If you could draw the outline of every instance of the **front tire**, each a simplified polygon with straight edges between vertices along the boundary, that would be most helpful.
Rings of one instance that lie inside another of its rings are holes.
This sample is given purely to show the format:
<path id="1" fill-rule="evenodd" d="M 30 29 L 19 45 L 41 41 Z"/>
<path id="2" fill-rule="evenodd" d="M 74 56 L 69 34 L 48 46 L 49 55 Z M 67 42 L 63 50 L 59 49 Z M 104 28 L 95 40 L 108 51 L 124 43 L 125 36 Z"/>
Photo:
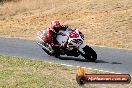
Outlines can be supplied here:
<path id="1" fill-rule="evenodd" d="M 97 60 L 97 55 L 95 51 L 90 47 L 86 45 L 83 49 L 83 50 L 85 53 L 84 55 L 83 53 L 81 54 L 87 61 L 94 62 Z"/>

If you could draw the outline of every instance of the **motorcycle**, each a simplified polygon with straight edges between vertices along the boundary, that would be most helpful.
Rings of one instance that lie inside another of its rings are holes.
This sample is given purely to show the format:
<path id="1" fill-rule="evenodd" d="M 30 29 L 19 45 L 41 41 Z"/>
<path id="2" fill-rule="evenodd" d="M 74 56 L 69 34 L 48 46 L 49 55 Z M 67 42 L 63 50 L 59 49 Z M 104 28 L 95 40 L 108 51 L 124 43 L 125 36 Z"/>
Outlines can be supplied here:
<path id="1" fill-rule="evenodd" d="M 96 53 L 91 47 L 84 43 L 84 35 L 77 29 L 72 30 L 67 28 L 66 30 L 60 30 L 57 34 L 56 40 L 57 40 L 59 44 L 67 43 L 65 44 L 67 45 L 66 48 L 61 47 L 53 48 L 50 44 L 46 43 L 37 42 L 38 45 L 42 47 L 42 48 L 48 55 L 57 57 L 61 55 L 73 56 L 78 57 L 80 55 L 86 59 L 88 61 L 92 61 L 92 62 L 96 61 L 97 57 L 97 54 Z M 44 32 L 40 31 L 37 34 L 40 39 Z M 53 56 L 49 51 L 49 49 L 53 49 L 55 52 Z"/>

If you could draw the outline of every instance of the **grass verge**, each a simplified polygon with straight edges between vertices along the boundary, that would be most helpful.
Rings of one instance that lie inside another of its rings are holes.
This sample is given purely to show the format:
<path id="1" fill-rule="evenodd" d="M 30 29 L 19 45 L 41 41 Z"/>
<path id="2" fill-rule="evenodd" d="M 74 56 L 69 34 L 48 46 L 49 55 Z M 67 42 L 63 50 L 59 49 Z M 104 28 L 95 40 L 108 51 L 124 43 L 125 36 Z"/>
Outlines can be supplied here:
<path id="1" fill-rule="evenodd" d="M 64 66 L 57 64 L 50 63 L 43 61 L 39 60 L 35 60 L 24 58 L 17 57 L 7 56 L 0 55 L 0 88 L 79 88 L 82 86 L 79 86 L 76 82 L 75 77 L 76 79 L 76 68 L 74 67 L 70 67 Z M 101 87 L 108 88 L 118 88 L 116 87 L 124 88 L 132 86 L 132 82 L 131 84 L 91 84 L 85 85 L 82 87 L 88 88 L 103 88 Z M 90 74 L 90 73 L 99 74 L 103 74 L 103 72 L 95 71 L 91 70 L 86 71 Z"/>

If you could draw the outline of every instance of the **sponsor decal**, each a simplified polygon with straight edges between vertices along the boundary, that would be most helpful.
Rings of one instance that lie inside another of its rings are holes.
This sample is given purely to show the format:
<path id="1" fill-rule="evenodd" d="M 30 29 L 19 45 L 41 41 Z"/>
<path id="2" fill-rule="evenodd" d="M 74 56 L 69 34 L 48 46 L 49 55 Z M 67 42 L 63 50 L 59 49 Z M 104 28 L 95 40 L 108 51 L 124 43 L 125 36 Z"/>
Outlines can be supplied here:
<path id="1" fill-rule="evenodd" d="M 111 83 L 115 84 L 119 83 L 123 84 L 124 83 L 130 83 L 131 81 L 131 76 L 128 74 L 87 74 L 84 68 L 80 67 L 78 67 L 77 71 L 76 80 L 79 85 L 84 85 L 86 83 L 102 83 L 100 84 L 106 83 L 110 83 L 111 85 Z"/>

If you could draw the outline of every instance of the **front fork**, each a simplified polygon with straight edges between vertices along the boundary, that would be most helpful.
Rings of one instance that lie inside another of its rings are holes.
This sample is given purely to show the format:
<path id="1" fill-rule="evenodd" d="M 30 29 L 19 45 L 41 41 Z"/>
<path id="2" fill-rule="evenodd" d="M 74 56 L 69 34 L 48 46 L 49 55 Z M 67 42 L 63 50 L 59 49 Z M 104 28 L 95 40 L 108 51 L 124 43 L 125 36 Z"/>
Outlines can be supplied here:
<path id="1" fill-rule="evenodd" d="M 82 49 L 87 45 L 84 43 L 79 46 L 79 51 L 84 54 L 85 54 L 84 50 Z"/>

